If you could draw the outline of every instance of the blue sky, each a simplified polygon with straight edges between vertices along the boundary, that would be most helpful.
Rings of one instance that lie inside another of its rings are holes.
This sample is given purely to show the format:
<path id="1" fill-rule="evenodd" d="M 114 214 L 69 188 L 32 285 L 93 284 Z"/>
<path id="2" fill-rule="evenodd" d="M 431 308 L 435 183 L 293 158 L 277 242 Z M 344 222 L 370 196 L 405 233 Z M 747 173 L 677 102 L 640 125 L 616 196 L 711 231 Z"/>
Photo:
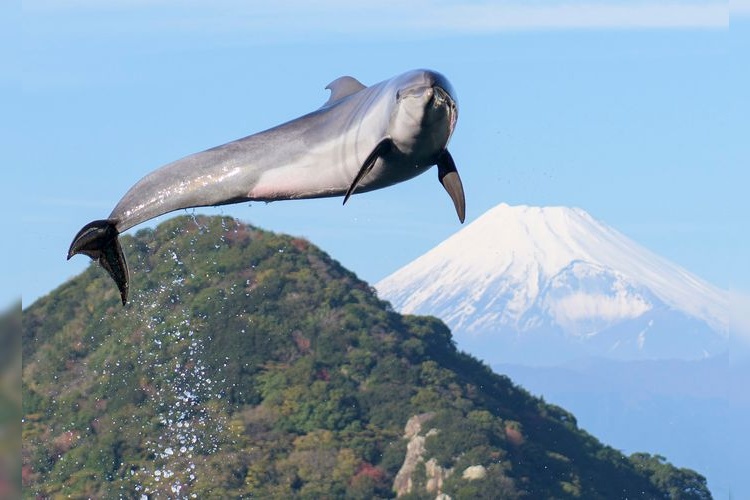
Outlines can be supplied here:
<path id="1" fill-rule="evenodd" d="M 465 184 L 468 223 L 498 203 L 576 206 L 717 286 L 743 293 L 750 293 L 750 237 L 747 202 L 749 78 L 747 66 L 749 2 L 705 2 L 466 2 L 439 0 L 357 2 L 338 0 L 276 2 L 137 0 L 96 2 L 92 0 L 33 1 L 9 12 L 1 38 L 6 64 L 2 73 L 5 174 L 2 202 L 8 221 L 2 260 L 5 279 L 0 305 L 21 297 L 26 306 L 87 267 L 86 257 L 64 260 L 70 240 L 85 222 L 106 217 L 125 191 L 146 173 L 174 159 L 268 128 L 319 107 L 327 98 L 326 84 L 347 73 L 370 85 L 412 68 L 426 67 L 445 73 L 457 91 L 461 113 L 450 147 Z M 460 228 L 450 201 L 432 171 L 414 180 L 379 192 L 356 195 L 343 208 L 339 199 L 242 204 L 200 211 L 230 215 L 263 228 L 307 237 L 371 284 L 433 247 Z"/>

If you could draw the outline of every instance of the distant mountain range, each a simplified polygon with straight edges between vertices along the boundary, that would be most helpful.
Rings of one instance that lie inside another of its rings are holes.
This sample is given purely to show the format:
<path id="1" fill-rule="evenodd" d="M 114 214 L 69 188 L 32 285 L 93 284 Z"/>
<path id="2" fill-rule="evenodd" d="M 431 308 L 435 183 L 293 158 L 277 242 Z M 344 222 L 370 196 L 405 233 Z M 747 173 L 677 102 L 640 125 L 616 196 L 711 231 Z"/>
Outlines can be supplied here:
<path id="1" fill-rule="evenodd" d="M 395 309 L 403 313 L 428 314 L 440 317 L 452 328 L 460 347 L 477 354 L 489 363 L 552 364 L 591 355 L 623 360 L 664 359 L 700 359 L 725 351 L 728 345 L 729 295 L 638 244 L 579 208 L 512 206 L 501 204 L 485 213 L 475 221 L 434 248 L 376 284 L 380 297 L 390 301 Z"/>

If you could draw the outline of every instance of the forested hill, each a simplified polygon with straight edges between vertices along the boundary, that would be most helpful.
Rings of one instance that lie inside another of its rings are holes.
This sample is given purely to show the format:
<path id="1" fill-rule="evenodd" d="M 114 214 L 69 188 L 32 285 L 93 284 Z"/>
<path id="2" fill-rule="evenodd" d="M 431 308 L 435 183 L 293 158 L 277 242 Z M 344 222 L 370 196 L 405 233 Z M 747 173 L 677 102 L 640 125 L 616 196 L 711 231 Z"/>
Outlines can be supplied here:
<path id="1" fill-rule="evenodd" d="M 96 264 L 23 311 L 23 483 L 26 496 L 137 497 L 143 494 L 154 497 L 365 498 L 383 497 L 434 498 L 441 492 L 455 498 L 711 498 L 703 477 L 693 471 L 672 467 L 662 457 L 639 454 L 627 457 L 579 429 L 574 416 L 527 393 L 470 356 L 456 350 L 449 330 L 437 318 L 396 315 L 367 285 L 307 241 L 263 231 L 227 218 L 182 216 L 121 239 L 132 273 L 131 301 L 124 309 L 112 280 Z"/>

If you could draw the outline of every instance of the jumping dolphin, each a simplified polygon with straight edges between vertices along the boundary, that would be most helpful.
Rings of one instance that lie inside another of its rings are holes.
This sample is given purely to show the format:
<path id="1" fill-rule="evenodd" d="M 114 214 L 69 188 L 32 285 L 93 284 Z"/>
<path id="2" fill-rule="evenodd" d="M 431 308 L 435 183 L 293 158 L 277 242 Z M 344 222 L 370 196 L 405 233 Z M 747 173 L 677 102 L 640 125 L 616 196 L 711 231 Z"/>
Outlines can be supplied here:
<path id="1" fill-rule="evenodd" d="M 344 204 L 354 192 L 364 192 L 382 188 L 410 179 L 437 165 L 439 179 L 453 201 L 459 220 L 463 223 L 465 216 L 465 200 L 462 184 L 454 162 L 446 147 L 456 125 L 458 110 L 452 87 L 444 75 L 428 70 L 414 70 L 368 87 L 348 75 L 329 83 L 330 97 L 322 108 L 271 129 L 188 156 L 163 166 L 145 176 L 124 195 L 107 219 L 93 221 L 82 228 L 71 243 L 67 259 L 80 252 L 99 262 L 115 281 L 119 289 L 123 305 L 128 301 L 129 272 L 118 238 L 119 234 L 138 224 L 168 212 L 193 207 L 222 205 L 254 200 L 263 201 L 344 196 Z"/>

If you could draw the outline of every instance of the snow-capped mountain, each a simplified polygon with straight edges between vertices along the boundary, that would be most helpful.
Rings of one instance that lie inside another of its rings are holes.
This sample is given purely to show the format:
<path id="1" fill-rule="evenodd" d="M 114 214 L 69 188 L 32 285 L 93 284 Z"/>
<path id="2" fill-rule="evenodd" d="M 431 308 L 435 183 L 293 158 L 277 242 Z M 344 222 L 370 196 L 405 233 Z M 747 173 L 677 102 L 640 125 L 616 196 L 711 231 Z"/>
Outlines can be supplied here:
<path id="1" fill-rule="evenodd" d="M 577 208 L 510 206 L 501 203 L 430 251 L 376 284 L 379 294 L 401 312 L 434 315 L 441 318 L 452 328 L 460 347 L 481 356 L 488 362 L 521 362 L 540 363 L 565 360 L 590 354 L 627 359 L 672 358 L 697 359 L 723 350 L 727 339 L 729 299 L 727 294 L 641 246 Z"/>

